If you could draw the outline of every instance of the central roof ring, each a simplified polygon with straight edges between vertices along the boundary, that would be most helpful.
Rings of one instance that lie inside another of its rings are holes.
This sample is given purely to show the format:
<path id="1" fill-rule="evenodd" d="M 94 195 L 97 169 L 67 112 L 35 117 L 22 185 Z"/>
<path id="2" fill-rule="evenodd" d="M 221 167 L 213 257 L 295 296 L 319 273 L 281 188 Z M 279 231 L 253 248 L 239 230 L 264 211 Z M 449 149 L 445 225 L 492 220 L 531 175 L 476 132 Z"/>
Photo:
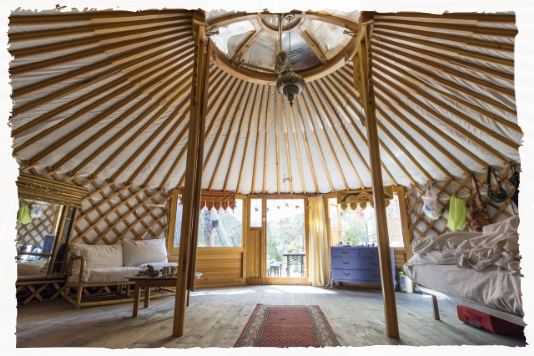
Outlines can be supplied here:
<path id="1" fill-rule="evenodd" d="M 274 18 L 278 19 L 279 11 L 263 11 L 268 4 L 269 4 L 278 0 L 266 0 L 261 2 L 261 4 L 258 8 L 257 16 L 259 25 L 266 31 L 278 36 L 278 26 L 274 26 L 269 24 L 265 22 L 265 19 L 270 19 Z M 306 7 L 298 0 L 293 0 L 294 4 L 300 8 L 300 13 L 296 13 L 295 11 L 288 11 L 284 14 L 289 14 L 294 15 L 294 19 L 289 27 L 283 27 L 284 31 L 281 32 L 286 34 L 289 30 L 294 31 L 301 27 L 304 22 L 306 18 Z"/>

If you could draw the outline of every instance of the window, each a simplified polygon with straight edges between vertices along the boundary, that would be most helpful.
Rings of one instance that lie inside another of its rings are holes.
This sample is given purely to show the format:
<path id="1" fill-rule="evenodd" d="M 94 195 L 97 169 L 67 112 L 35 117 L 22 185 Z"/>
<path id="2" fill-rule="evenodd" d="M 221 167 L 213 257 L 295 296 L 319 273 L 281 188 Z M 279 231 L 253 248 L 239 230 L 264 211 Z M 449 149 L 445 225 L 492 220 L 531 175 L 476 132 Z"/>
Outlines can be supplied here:
<path id="1" fill-rule="evenodd" d="M 199 218 L 198 243 L 198 247 L 242 247 L 243 215 L 243 199 L 236 199 L 236 208 L 232 211 L 229 207 L 227 210 L 221 209 L 218 211 L 213 208 L 209 211 L 205 208 L 201 210 Z"/>
<path id="2" fill-rule="evenodd" d="M 250 227 L 262 227 L 262 199 L 250 199 Z"/>
<path id="3" fill-rule="evenodd" d="M 218 211 L 212 207 L 210 212 L 205 206 L 200 212 L 199 219 L 198 242 L 197 246 L 202 247 L 242 247 L 243 215 L 243 199 L 236 199 L 236 208 L 232 211 L 229 207 L 226 211 L 222 208 Z M 175 229 L 174 236 L 174 247 L 179 247 L 180 243 L 180 239 L 182 216 L 183 208 L 182 204 L 178 203 Z"/>
<path id="4" fill-rule="evenodd" d="M 345 211 L 341 210 L 341 217 L 335 227 L 332 224 L 332 216 L 333 212 L 332 205 L 334 199 L 329 199 L 329 209 L 331 226 L 331 244 L 336 245 L 340 242 L 344 243 L 349 242 L 355 245 L 362 244 L 370 244 L 377 243 L 376 219 L 374 207 L 368 206 L 365 210 L 358 207 L 355 211 L 349 208 Z M 391 247 L 403 247 L 403 242 L 402 229 L 398 197 L 395 192 L 394 196 L 386 210 L 387 214 L 388 233 Z"/>

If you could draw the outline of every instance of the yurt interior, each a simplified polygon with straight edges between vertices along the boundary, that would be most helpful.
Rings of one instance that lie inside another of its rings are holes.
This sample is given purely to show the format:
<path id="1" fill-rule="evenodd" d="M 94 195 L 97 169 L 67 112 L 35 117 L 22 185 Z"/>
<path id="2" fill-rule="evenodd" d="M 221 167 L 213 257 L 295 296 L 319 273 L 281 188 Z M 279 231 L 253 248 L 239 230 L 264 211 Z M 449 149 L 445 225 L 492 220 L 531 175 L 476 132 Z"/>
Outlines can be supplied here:
<path id="1" fill-rule="evenodd" d="M 16 298 L 16 348 L 192 348 L 287 347 L 482 345 L 526 346 L 518 228 L 518 200 L 521 169 L 519 150 L 525 136 L 518 122 L 514 76 L 514 48 L 518 29 L 515 12 L 424 12 L 315 10 L 259 11 L 181 9 L 179 0 L 170 8 L 131 10 L 116 8 L 75 8 L 59 5 L 46 11 L 14 6 L 8 18 L 9 77 L 12 107 L 4 122 L 12 139 L 10 159 L 19 169 L 8 189 L 19 196 L 17 208 L 1 217 L 10 223 L 9 251 L 15 251 L 16 283 L 3 286 L 3 293 Z"/>

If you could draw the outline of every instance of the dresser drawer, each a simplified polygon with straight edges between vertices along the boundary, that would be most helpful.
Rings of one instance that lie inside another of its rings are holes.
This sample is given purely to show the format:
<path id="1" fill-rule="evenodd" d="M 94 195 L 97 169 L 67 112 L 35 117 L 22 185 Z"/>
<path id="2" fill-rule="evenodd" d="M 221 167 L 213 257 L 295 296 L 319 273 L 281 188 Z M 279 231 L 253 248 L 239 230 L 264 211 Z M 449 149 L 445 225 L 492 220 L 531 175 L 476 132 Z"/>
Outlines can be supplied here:
<path id="1" fill-rule="evenodd" d="M 357 258 L 359 256 L 358 254 L 358 250 L 353 248 L 345 248 L 347 249 L 341 248 L 332 248 L 331 251 L 331 256 L 334 257 L 353 257 Z"/>
<path id="2" fill-rule="evenodd" d="M 378 259 L 363 258 L 337 257 L 332 257 L 332 269 L 353 269 L 374 270 L 379 270 L 379 264 Z"/>
<path id="3" fill-rule="evenodd" d="M 364 249 L 360 249 L 359 252 L 359 257 L 361 258 L 365 258 L 367 259 L 372 258 L 376 259 L 377 262 L 379 257 L 378 253 L 378 249 L 376 248 L 372 248 L 366 249 L 368 248 Z"/>
<path id="4" fill-rule="evenodd" d="M 362 280 L 375 281 L 380 282 L 380 271 L 355 270 L 349 269 L 350 270 L 342 269 L 332 269 L 332 277 L 334 281 L 341 280 Z"/>

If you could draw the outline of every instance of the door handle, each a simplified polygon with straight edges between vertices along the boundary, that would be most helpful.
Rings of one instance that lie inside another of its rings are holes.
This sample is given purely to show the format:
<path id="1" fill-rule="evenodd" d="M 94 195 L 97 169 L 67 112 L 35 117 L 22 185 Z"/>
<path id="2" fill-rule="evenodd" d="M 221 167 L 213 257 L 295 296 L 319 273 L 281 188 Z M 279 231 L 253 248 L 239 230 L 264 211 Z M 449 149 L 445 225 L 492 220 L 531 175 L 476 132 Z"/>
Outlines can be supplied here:
<path id="1" fill-rule="evenodd" d="M 349 252 L 347 251 L 342 251 L 342 254 L 347 254 Z"/>
<path id="2" fill-rule="evenodd" d="M 370 251 L 370 254 L 375 255 L 377 255 L 379 253 L 377 252 Z"/>
<path id="3" fill-rule="evenodd" d="M 376 262 L 371 262 L 371 266 L 372 265 L 376 266 L 380 264 Z"/>
<path id="4" fill-rule="evenodd" d="M 349 273 L 343 273 L 343 275 L 348 276 L 351 274 Z"/>
<path id="5" fill-rule="evenodd" d="M 378 275 L 372 274 L 372 277 L 380 277 L 380 275 Z"/>
<path id="6" fill-rule="evenodd" d="M 345 261 L 341 262 L 346 265 L 350 263 L 349 262 Z"/>

